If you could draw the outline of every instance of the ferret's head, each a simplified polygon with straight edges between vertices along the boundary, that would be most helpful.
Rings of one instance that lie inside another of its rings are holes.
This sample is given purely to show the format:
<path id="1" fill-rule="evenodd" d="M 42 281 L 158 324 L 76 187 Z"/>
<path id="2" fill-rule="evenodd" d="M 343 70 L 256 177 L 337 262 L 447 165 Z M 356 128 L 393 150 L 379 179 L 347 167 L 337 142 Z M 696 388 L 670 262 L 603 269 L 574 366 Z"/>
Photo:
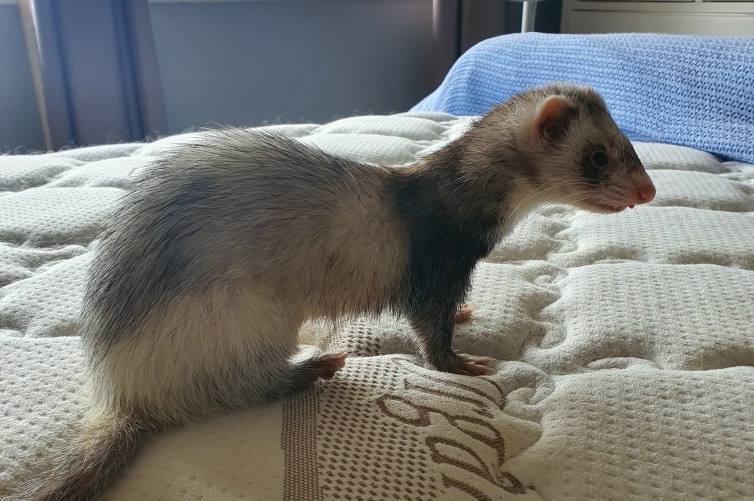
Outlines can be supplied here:
<path id="1" fill-rule="evenodd" d="M 516 129 L 518 154 L 528 158 L 526 175 L 535 189 L 541 189 L 542 201 L 569 203 L 581 208 L 596 212 L 618 212 L 635 205 L 650 202 L 655 197 L 655 188 L 630 142 L 617 127 L 600 95 L 590 88 L 564 84 L 554 84 L 527 91 L 511 99 L 507 105 L 513 107 L 513 115 L 518 122 Z"/>

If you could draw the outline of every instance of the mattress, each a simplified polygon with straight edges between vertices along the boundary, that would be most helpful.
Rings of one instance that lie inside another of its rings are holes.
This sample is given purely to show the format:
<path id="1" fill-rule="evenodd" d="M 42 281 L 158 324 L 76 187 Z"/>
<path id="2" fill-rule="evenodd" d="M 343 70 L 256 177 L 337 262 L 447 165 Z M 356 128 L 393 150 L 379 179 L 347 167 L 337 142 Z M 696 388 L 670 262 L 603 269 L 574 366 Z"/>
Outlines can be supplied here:
<path id="1" fill-rule="evenodd" d="M 472 319 L 456 327 L 456 349 L 500 360 L 491 376 L 471 377 L 441 373 L 422 367 L 405 321 L 394 317 L 357 318 L 334 327 L 312 321 L 301 330 L 302 345 L 348 349 L 349 361 L 334 379 L 284 400 L 166 432 L 149 442 L 103 500 L 495 500 L 754 499 L 754 165 L 730 161 L 688 147 L 636 142 L 636 148 L 658 189 L 653 203 L 613 215 L 596 215 L 556 204 L 538 208 L 475 271 L 470 299 Z M 0 156 L 0 496 L 45 465 L 49 444 L 65 441 L 83 409 L 82 356 L 76 331 L 90 251 L 114 204 L 134 175 L 185 134 L 150 142 L 89 147 L 44 154 Z M 463 133 L 473 118 L 437 113 L 410 112 L 398 115 L 353 117 L 326 124 L 285 125 L 274 128 L 333 153 L 369 162 L 404 166 Z"/>

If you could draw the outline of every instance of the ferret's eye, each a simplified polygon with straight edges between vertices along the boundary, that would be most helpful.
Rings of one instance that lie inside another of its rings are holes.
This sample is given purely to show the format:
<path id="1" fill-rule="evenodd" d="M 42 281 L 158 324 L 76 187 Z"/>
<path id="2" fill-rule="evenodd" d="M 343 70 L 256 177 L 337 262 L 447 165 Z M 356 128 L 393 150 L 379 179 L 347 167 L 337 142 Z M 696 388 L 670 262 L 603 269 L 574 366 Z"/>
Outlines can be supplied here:
<path id="1" fill-rule="evenodd" d="M 593 152 L 591 156 L 591 161 L 594 166 L 600 168 L 605 167 L 608 163 L 608 157 L 605 152 L 601 150 L 596 150 L 598 151 Z"/>

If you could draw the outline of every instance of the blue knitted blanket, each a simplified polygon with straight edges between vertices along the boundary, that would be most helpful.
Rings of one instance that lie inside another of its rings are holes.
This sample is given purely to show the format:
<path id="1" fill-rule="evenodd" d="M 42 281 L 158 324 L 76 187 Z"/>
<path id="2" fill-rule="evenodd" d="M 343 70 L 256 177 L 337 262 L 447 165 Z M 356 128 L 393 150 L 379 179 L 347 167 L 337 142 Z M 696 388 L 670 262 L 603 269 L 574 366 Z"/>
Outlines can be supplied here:
<path id="1" fill-rule="evenodd" d="M 480 115 L 513 94 L 534 86 L 556 81 L 567 81 L 591 86 L 602 94 L 616 122 L 626 135 L 633 140 L 669 143 L 688 146 L 716 154 L 724 158 L 754 163 L 754 38 L 705 37 L 643 34 L 577 35 L 554 35 L 530 33 L 495 37 L 473 47 L 459 58 L 439 87 L 414 107 L 411 111 L 441 111 L 458 115 Z"/>

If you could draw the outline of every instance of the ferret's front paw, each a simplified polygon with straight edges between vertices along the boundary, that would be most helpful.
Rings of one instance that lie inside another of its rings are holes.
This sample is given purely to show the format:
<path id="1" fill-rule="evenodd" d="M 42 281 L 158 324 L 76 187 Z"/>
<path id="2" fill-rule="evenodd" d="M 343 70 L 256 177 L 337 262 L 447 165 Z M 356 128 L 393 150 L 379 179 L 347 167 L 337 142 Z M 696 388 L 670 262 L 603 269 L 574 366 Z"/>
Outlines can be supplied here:
<path id="1" fill-rule="evenodd" d="M 460 305 L 454 314 L 454 324 L 461 324 L 466 322 L 470 320 L 472 316 L 473 309 L 467 305 Z"/>
<path id="2" fill-rule="evenodd" d="M 324 379 L 330 379 L 340 370 L 344 367 L 347 355 L 347 351 L 339 351 L 335 352 L 329 352 L 323 353 L 316 357 L 316 365 L 318 377 Z"/>
<path id="3" fill-rule="evenodd" d="M 457 367 L 458 368 L 457 373 L 459 374 L 473 376 L 481 376 L 491 374 L 497 361 L 493 358 L 466 354 L 456 353 Z"/>

